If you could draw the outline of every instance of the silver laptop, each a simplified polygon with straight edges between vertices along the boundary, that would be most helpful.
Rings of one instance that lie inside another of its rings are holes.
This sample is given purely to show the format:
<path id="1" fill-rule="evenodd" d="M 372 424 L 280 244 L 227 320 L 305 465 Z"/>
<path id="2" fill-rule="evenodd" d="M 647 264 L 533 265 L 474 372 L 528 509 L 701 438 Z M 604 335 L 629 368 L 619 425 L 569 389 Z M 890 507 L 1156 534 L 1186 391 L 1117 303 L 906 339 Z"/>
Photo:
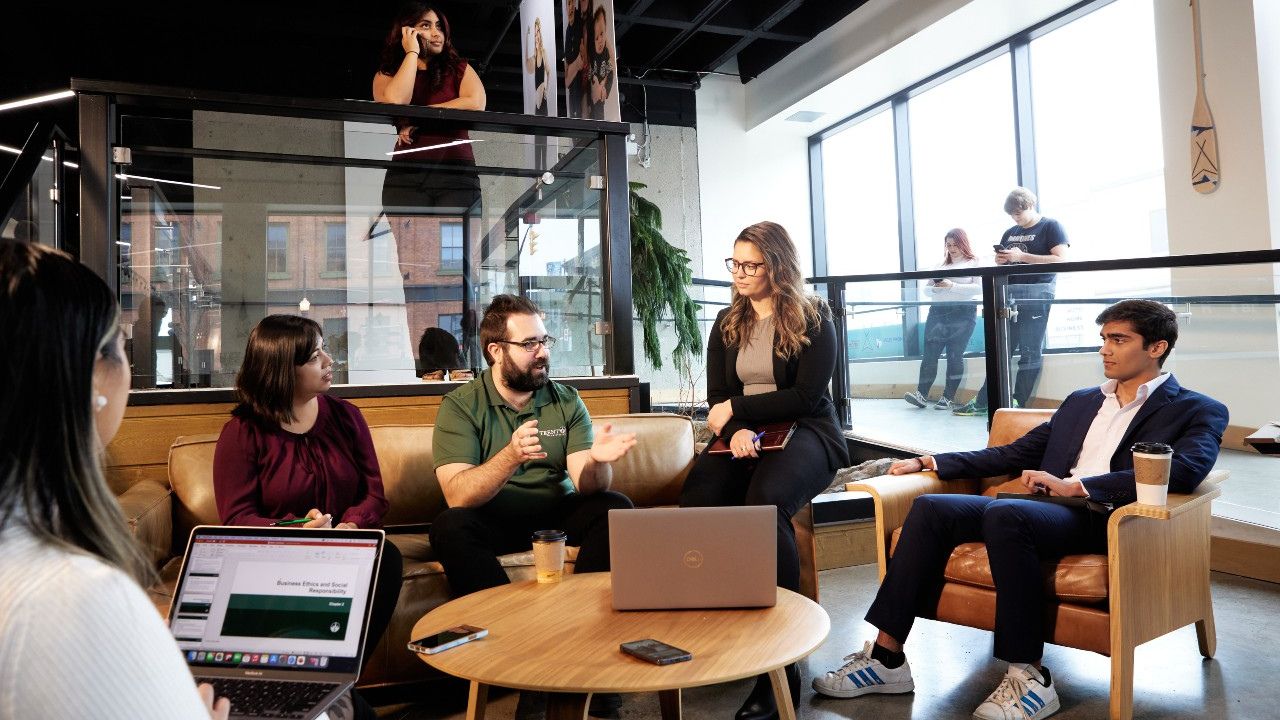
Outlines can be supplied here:
<path id="1" fill-rule="evenodd" d="M 776 604 L 776 506 L 759 506 L 609 510 L 610 547 L 613 607 L 620 610 L 701 608 L 768 607 Z"/>
<path id="2" fill-rule="evenodd" d="M 312 720 L 353 686 L 360 672 L 363 645 L 384 539 L 382 530 L 307 530 L 292 528 L 198 526 L 192 530 L 169 616 L 170 628 L 197 682 L 213 683 L 217 694 L 232 699 L 231 718 L 292 718 Z"/>

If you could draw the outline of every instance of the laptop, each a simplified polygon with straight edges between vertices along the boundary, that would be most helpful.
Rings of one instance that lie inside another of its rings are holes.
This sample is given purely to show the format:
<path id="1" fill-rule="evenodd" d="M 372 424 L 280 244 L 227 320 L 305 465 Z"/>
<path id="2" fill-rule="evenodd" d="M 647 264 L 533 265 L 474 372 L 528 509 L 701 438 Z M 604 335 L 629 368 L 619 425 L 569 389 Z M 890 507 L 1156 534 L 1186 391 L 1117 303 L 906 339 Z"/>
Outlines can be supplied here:
<path id="1" fill-rule="evenodd" d="M 230 698 L 232 719 L 283 718 L 313 720 L 353 686 L 360 672 L 363 646 L 384 539 L 382 530 L 307 530 L 292 528 L 198 526 L 192 530 L 169 614 L 170 628 L 197 683 L 212 683 L 217 695 Z"/>
<path id="2" fill-rule="evenodd" d="M 769 607 L 776 604 L 776 506 L 754 506 L 609 510 L 610 547 L 613 608 L 620 610 Z"/>

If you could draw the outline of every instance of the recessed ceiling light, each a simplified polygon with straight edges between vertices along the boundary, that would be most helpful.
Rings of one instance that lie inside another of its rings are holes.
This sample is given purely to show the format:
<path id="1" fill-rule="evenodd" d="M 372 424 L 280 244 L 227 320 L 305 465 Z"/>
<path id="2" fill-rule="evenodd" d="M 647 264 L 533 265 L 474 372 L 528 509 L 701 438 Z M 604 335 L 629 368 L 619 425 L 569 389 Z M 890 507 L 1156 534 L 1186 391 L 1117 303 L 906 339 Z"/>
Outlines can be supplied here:
<path id="1" fill-rule="evenodd" d="M 811 122 L 825 115 L 827 113 L 815 111 L 798 111 L 786 118 L 786 121 L 805 123 Z"/>

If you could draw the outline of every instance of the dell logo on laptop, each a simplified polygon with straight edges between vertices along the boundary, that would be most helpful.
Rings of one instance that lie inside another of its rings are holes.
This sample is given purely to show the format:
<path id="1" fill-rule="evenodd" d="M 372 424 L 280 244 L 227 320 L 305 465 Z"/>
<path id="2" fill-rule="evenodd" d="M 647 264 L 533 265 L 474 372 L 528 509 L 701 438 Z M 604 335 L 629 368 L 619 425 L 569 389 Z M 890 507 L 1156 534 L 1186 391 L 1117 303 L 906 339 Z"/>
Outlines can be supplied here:
<path id="1" fill-rule="evenodd" d="M 701 552 L 697 550 L 688 550 L 683 557 L 683 562 L 685 566 L 694 569 L 701 567 L 704 561 L 704 558 Z"/>

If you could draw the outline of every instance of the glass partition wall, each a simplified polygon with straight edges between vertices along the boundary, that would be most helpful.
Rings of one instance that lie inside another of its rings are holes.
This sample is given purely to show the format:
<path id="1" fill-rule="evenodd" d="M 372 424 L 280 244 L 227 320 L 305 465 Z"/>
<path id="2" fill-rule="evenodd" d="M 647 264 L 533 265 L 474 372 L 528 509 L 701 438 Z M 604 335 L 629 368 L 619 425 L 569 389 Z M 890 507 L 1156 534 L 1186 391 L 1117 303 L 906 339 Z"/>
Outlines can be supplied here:
<path id="1" fill-rule="evenodd" d="M 627 245 L 625 182 L 610 177 L 609 152 L 621 152 L 626 125 L 504 115 L 389 106 L 348 101 L 300 103 L 276 98 L 208 98 L 183 102 L 165 94 L 123 93 L 109 85 L 81 83 L 83 133 L 86 92 L 104 98 L 109 145 L 108 190 L 114 233 L 103 245 L 130 332 L 135 389 L 230 387 L 240 365 L 249 332 L 259 319 L 274 312 L 304 315 L 320 324 L 335 365 L 335 383 L 386 385 L 461 378 L 486 366 L 476 337 L 483 306 L 499 293 L 524 294 L 543 308 L 548 332 L 558 339 L 551 372 L 558 377 L 630 373 L 630 268 L 625 256 L 612 258 L 608 248 Z M 397 128 L 412 124 L 419 136 L 411 151 L 396 151 Z M 610 178 L 623 195 L 620 219 L 610 223 Z M 613 291 L 625 296 L 625 328 L 615 328 Z"/>
<path id="2" fill-rule="evenodd" d="M 999 407 L 1010 407 L 1022 384 L 1027 407 L 1053 409 L 1071 392 L 1104 382 L 1096 316 L 1106 307 L 1125 298 L 1145 298 L 1165 303 L 1179 315 L 1179 340 L 1164 366 L 1186 387 L 1218 399 L 1228 406 L 1231 418 L 1218 465 L 1232 472 L 1214 509 L 1215 515 L 1270 528 L 1280 528 L 1280 493 L 1273 481 L 1277 459 L 1258 455 L 1242 439 L 1274 419 L 1280 391 L 1273 381 L 1280 373 L 1280 250 L 1057 264 L 1052 293 L 1029 297 L 1013 279 L 1043 270 L 1043 266 L 1002 266 L 953 270 L 818 278 L 837 313 L 844 356 L 833 391 L 851 435 L 868 443 L 923 453 L 969 450 L 986 446 L 989 414 Z M 932 279 L 977 274 L 982 291 L 969 298 L 931 291 Z M 1025 362 L 1019 325 L 1041 313 L 1046 327 L 1041 347 L 1027 349 L 1026 357 L 1040 356 L 1039 364 Z M 972 399 L 988 409 L 978 414 L 959 414 L 936 402 L 950 391 L 958 404 Z M 964 355 L 948 363 L 946 338 L 953 338 Z M 918 404 L 907 397 L 917 391 L 928 401 Z"/>

